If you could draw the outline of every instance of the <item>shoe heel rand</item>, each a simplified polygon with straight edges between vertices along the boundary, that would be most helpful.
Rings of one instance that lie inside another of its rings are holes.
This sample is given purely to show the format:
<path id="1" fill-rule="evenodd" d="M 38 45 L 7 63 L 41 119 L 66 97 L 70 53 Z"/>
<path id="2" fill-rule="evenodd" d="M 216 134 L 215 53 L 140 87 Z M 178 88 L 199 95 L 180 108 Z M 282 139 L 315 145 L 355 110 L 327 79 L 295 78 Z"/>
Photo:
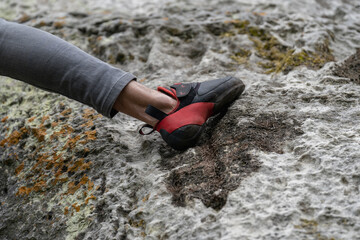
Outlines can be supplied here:
<path id="1" fill-rule="evenodd" d="M 160 132 L 161 129 L 163 129 L 170 133 L 181 127 L 188 125 L 203 125 L 206 121 L 211 115 L 214 107 L 214 103 L 206 102 L 201 102 L 197 103 L 191 104 L 168 116 L 156 125 L 156 130 Z"/>
<path id="2" fill-rule="evenodd" d="M 177 150 L 184 150 L 195 145 L 203 130 L 204 125 L 200 126 L 201 125 L 186 125 L 170 133 L 163 129 L 160 130 L 160 133 L 163 139 L 173 148 Z"/>

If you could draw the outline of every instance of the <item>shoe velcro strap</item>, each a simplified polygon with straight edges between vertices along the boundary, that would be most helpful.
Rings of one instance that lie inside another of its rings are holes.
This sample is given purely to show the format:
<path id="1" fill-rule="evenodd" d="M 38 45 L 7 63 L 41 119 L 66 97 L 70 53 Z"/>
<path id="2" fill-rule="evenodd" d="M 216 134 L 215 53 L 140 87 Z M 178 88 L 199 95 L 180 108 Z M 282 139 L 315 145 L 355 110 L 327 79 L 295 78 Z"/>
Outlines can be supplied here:
<path id="1" fill-rule="evenodd" d="M 159 120 L 160 121 L 169 115 L 167 115 L 167 114 L 156 108 L 151 105 L 148 105 L 145 111 L 145 113 L 146 113 L 151 116 Z"/>

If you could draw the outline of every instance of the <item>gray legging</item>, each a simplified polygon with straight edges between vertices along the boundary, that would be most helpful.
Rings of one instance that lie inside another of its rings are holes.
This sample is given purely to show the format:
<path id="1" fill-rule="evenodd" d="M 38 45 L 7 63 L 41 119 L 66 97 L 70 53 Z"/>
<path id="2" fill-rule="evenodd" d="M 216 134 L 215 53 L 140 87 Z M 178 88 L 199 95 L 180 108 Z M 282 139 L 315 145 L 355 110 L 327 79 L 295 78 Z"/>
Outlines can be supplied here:
<path id="1" fill-rule="evenodd" d="M 0 19 L 0 75 L 6 76 L 23 81 L 38 87 L 44 89 L 61 94 L 85 104 L 89 105 L 105 116 L 112 117 L 117 113 L 112 107 L 116 99 L 125 86 L 136 77 L 133 75 L 113 67 L 86 53 L 74 46 L 48 33 L 34 28 Z"/>

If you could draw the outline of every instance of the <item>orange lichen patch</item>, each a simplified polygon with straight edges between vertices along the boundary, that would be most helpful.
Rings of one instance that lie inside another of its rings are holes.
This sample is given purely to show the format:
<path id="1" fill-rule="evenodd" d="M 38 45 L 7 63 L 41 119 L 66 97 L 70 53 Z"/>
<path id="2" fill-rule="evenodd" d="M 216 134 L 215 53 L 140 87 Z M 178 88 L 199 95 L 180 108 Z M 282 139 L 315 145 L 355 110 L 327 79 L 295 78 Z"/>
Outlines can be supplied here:
<path id="1" fill-rule="evenodd" d="M 142 202 L 144 202 L 148 201 L 148 200 L 150 196 L 150 194 L 147 194 L 142 200 Z"/>
<path id="2" fill-rule="evenodd" d="M 86 175 L 86 173 L 81 179 L 78 185 L 81 184 L 79 185 L 83 185 L 87 183 L 88 183 L 89 179 Z"/>
<path id="3" fill-rule="evenodd" d="M 75 203 L 71 206 L 77 211 L 75 212 L 79 212 L 80 210 L 80 206 L 77 206 L 77 203 Z"/>
<path id="4" fill-rule="evenodd" d="M 91 109 L 85 109 L 83 112 L 82 118 L 83 117 L 85 119 L 90 119 L 94 120 L 98 118 L 100 118 L 103 116 L 100 114 L 96 114 L 95 116 L 95 110 Z"/>
<path id="5" fill-rule="evenodd" d="M 60 123 L 56 122 L 51 122 L 51 127 L 53 128 L 55 127 Z"/>
<path id="6" fill-rule="evenodd" d="M 6 116 L 0 120 L 2 121 L 0 122 L 6 122 L 7 121 L 9 117 L 7 116 Z"/>
<path id="7" fill-rule="evenodd" d="M 65 24 L 67 22 L 63 21 L 56 21 L 58 22 L 54 22 L 53 25 L 55 28 L 62 28 Z"/>
<path id="8" fill-rule="evenodd" d="M 30 135 L 34 136 L 39 142 L 36 143 L 36 148 L 26 156 L 33 161 L 22 162 L 17 159 L 18 165 L 14 171 L 19 180 L 24 182 L 22 186 L 20 185 L 15 196 L 29 197 L 32 192 L 42 195 L 47 194 L 49 190 L 61 191 L 64 187 L 68 187 L 64 194 L 58 193 L 62 196 L 71 195 L 75 194 L 88 204 L 90 200 L 97 199 L 90 193 L 95 188 L 94 184 L 84 172 L 90 169 L 92 163 L 84 158 L 80 158 L 70 157 L 75 155 L 75 152 L 90 152 L 89 148 L 80 149 L 74 148 L 81 142 L 86 143 L 96 139 L 96 130 L 88 129 L 95 125 L 95 119 L 103 116 L 96 113 L 96 111 L 90 109 L 84 111 L 83 116 L 86 117 L 80 125 L 87 128 L 78 133 L 74 133 L 75 129 L 65 122 L 58 120 L 54 123 L 51 117 L 46 115 L 44 116 L 33 117 L 27 120 L 29 122 L 36 121 L 37 126 L 32 126 L 24 127 L 7 135 L 0 143 L 3 146 L 17 144 L 21 139 Z M 79 211 L 82 205 L 76 204 L 63 209 L 65 215 L 73 214 Z M 58 128 L 51 134 L 50 138 L 46 137 L 50 123 L 53 128 Z M 66 109 L 61 114 L 68 117 L 72 111 L 71 109 Z M 54 144 L 53 139 L 60 139 L 59 143 Z M 66 149 L 64 154 L 61 149 Z M 74 180 L 79 178 L 80 176 L 80 180 Z M 73 212 L 72 207 L 75 209 Z"/>
<path id="9" fill-rule="evenodd" d="M 43 127 L 41 124 L 39 128 L 33 128 L 31 129 L 33 134 L 38 140 L 39 142 L 43 142 L 45 139 L 46 133 L 46 129 L 44 128 Z"/>
<path id="10" fill-rule="evenodd" d="M 81 158 L 77 160 L 73 163 L 73 165 L 68 168 L 68 172 L 74 172 L 81 168 L 83 166 L 84 162 L 84 158 Z"/>
<path id="11" fill-rule="evenodd" d="M 39 154 L 37 160 L 37 161 L 31 169 L 32 170 L 34 171 L 35 170 L 39 167 L 40 168 L 42 167 L 43 163 L 46 163 L 48 161 L 49 155 L 45 153 L 41 154 Z"/>
<path id="12" fill-rule="evenodd" d="M 66 109 L 60 113 L 61 115 L 65 116 L 69 116 L 69 114 L 73 111 L 71 110 L 73 109 L 70 108 Z"/>
<path id="13" fill-rule="evenodd" d="M 1 141 L 0 142 L 0 146 L 3 147 L 4 147 L 7 142 L 8 146 L 10 146 L 18 143 L 20 139 L 21 135 L 21 133 L 17 131 L 14 131 L 9 137 L 4 139 Z"/>
<path id="14" fill-rule="evenodd" d="M 64 124 L 64 129 L 66 130 L 67 134 L 70 134 L 74 132 L 74 128 L 73 128 L 70 126 L 66 124 L 65 126 Z"/>
<path id="15" fill-rule="evenodd" d="M 39 181 L 34 185 L 35 186 L 31 189 L 36 192 L 42 191 L 45 186 L 46 188 L 46 182 L 43 180 Z"/>
<path id="16" fill-rule="evenodd" d="M 53 161 L 57 161 L 60 160 L 58 161 L 63 162 L 62 156 L 63 154 L 62 153 L 58 154 L 55 152 L 53 152 L 52 157 L 53 157 Z"/>
<path id="17" fill-rule="evenodd" d="M 48 115 L 47 116 L 43 116 L 41 120 L 41 124 L 43 124 L 46 120 L 50 118 Z"/>
<path id="18" fill-rule="evenodd" d="M 244 21 L 243 21 L 239 19 L 233 19 L 231 20 L 227 20 L 223 22 L 226 24 L 232 24 L 236 26 L 246 26 L 250 24 L 250 22 L 246 20 Z"/>
<path id="19" fill-rule="evenodd" d="M 80 187 L 79 183 L 77 186 L 75 183 L 76 182 L 70 182 L 68 185 L 68 189 L 67 194 L 69 194 L 73 195 Z"/>
<path id="20" fill-rule="evenodd" d="M 22 170 L 24 169 L 24 162 L 22 162 L 15 170 L 15 174 L 18 175 L 19 175 Z"/>
<path id="21" fill-rule="evenodd" d="M 40 26 L 38 27 L 42 27 L 47 25 L 47 23 L 45 21 L 41 20 L 38 25 Z"/>
<path id="22" fill-rule="evenodd" d="M 29 188 L 27 187 L 23 186 L 19 188 L 17 194 L 16 192 L 16 196 L 20 195 L 21 196 L 29 195 L 31 193 L 32 189 L 33 188 Z"/>
<path id="23" fill-rule="evenodd" d="M 90 161 L 89 162 L 82 164 L 82 167 L 81 165 L 80 170 L 84 170 L 82 171 L 89 169 L 91 164 L 93 163 Z"/>
<path id="24" fill-rule="evenodd" d="M 88 121 L 80 126 L 81 127 L 90 127 L 94 126 L 94 122 L 91 120 Z"/>
<path id="25" fill-rule="evenodd" d="M 92 200 L 96 200 L 96 197 L 92 195 L 89 196 L 89 197 L 85 199 L 85 204 L 87 205 L 89 201 L 89 200 L 94 199 Z"/>
<path id="26" fill-rule="evenodd" d="M 68 190 L 66 194 L 70 194 L 72 195 L 83 185 L 87 183 L 88 183 L 89 180 L 85 173 L 85 175 L 81 178 L 81 179 L 79 183 L 76 186 L 75 182 L 70 182 L 68 185 Z"/>
<path id="27" fill-rule="evenodd" d="M 64 209 L 64 215 L 67 215 L 69 213 L 69 209 L 70 208 L 66 207 Z"/>
<path id="28" fill-rule="evenodd" d="M 63 126 L 59 131 L 55 131 L 50 137 L 51 140 L 56 139 L 61 136 L 61 137 L 65 137 L 65 136 L 70 134 L 74 132 L 74 129 L 70 126 L 66 124 L 66 125 Z M 58 125 L 58 123 L 55 124 Z"/>
<path id="29" fill-rule="evenodd" d="M 89 140 L 96 140 L 96 135 L 95 137 L 96 133 L 96 130 L 92 130 L 94 131 L 85 131 L 84 133 L 86 136 L 88 141 Z"/>
<path id="30" fill-rule="evenodd" d="M 53 180 L 52 184 L 54 187 L 58 182 L 63 183 L 67 182 L 69 180 L 70 179 L 66 177 L 64 178 L 58 178 L 54 179 L 54 182 Z"/>
<path id="31" fill-rule="evenodd" d="M 55 131 L 50 137 L 51 140 L 55 139 L 54 138 L 56 139 L 60 136 L 64 136 L 68 133 L 67 132 L 65 128 L 63 128 L 59 131 Z"/>
<path id="32" fill-rule="evenodd" d="M 266 12 L 253 12 L 253 15 L 258 16 L 266 16 Z"/>
<path id="33" fill-rule="evenodd" d="M 88 109 L 84 109 L 82 116 L 83 118 L 88 119 L 92 116 L 93 116 L 93 115 L 95 112 L 95 110 L 87 108 Z"/>
<path id="34" fill-rule="evenodd" d="M 63 149 L 70 148 L 68 149 L 73 149 L 76 145 L 77 141 L 79 141 L 81 136 L 79 135 L 78 135 L 73 138 L 69 138 L 65 145 L 64 145 Z"/>
<path id="35" fill-rule="evenodd" d="M 63 173 L 62 169 L 61 168 L 61 167 L 58 169 L 57 170 L 55 173 L 55 180 L 57 180 Z"/>
<path id="36" fill-rule="evenodd" d="M 36 117 L 37 116 L 34 116 L 28 119 L 27 120 L 28 122 L 32 122 Z"/>
<path id="37" fill-rule="evenodd" d="M 92 190 L 94 186 L 94 182 L 92 182 L 89 178 L 88 183 L 88 191 L 91 191 Z"/>
<path id="38" fill-rule="evenodd" d="M 6 143 L 9 147 L 10 146 L 17 144 L 25 133 L 27 133 L 27 129 L 24 127 L 18 131 L 16 130 L 11 133 L 10 136 L 9 136 L 1 141 L 0 142 L 0 146 L 4 147 Z"/>
<path id="39" fill-rule="evenodd" d="M 30 20 L 30 16 L 24 13 L 22 15 L 18 20 L 18 22 L 22 23 L 26 22 Z"/>

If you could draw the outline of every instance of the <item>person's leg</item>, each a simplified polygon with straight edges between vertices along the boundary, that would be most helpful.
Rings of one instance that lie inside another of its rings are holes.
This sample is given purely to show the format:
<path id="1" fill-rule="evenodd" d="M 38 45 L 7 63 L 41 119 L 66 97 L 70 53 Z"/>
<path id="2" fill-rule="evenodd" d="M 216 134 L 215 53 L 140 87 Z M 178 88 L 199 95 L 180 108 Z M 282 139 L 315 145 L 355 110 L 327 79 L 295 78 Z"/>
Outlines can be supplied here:
<path id="1" fill-rule="evenodd" d="M 0 75 L 8 76 L 15 79 L 20 80 L 44 89 L 61 94 L 85 104 L 89 105 L 105 116 L 112 117 L 117 113 L 113 106 L 120 93 L 128 83 L 135 79 L 133 75 L 113 67 L 106 63 L 96 58 L 91 56 L 78 48 L 55 36 L 38 29 L 0 19 Z"/>

